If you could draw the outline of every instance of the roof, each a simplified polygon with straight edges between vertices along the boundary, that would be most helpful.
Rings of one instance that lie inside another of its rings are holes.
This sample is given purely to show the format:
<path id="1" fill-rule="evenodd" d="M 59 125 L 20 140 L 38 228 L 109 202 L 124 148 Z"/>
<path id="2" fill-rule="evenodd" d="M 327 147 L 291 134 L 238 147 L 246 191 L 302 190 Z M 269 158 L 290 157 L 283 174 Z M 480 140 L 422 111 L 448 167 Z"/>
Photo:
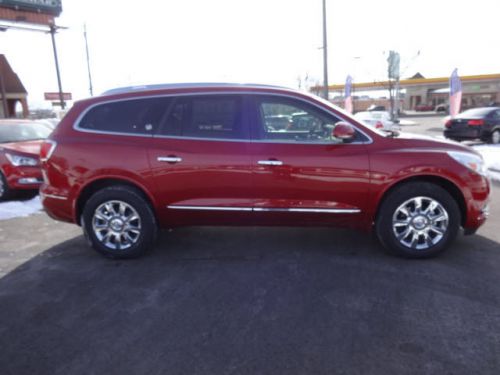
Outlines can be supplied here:
<path id="1" fill-rule="evenodd" d="M 277 86 L 261 84 L 235 83 L 220 83 L 222 82 L 204 83 L 177 83 L 161 84 L 143 85 L 123 87 L 111 89 L 104 92 L 100 95 L 110 95 L 128 93 L 159 90 L 176 89 L 203 88 L 247 88 L 251 89 L 258 88 L 284 89 L 288 89 L 288 88 Z"/>
<path id="2" fill-rule="evenodd" d="M 6 58 L 4 54 L 0 54 L 0 74 L 3 78 L 5 90 L 6 94 L 27 94 L 27 92 L 21 81 L 17 75 L 12 69 Z"/>

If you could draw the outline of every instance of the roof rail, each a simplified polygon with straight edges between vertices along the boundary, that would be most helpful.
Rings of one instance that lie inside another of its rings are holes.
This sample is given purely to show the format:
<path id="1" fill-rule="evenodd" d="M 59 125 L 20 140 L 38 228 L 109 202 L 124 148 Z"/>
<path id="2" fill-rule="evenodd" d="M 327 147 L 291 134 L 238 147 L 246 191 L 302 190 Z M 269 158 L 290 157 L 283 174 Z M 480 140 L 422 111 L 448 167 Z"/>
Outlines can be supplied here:
<path id="1" fill-rule="evenodd" d="M 106 91 L 101 94 L 102 96 L 106 95 L 110 95 L 134 92 L 148 91 L 155 90 L 173 89 L 192 88 L 214 88 L 235 87 L 258 88 L 265 88 L 288 89 L 288 88 L 279 86 L 260 84 L 236 83 L 226 83 L 216 82 L 210 83 L 180 83 L 158 84 L 144 85 L 130 86 L 111 89 Z"/>

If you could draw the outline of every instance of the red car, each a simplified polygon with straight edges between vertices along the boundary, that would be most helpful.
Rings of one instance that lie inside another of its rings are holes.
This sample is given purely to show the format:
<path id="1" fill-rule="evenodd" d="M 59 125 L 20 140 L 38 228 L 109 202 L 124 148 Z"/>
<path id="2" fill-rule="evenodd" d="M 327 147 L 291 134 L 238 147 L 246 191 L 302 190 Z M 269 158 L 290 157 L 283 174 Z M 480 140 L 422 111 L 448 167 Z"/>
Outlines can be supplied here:
<path id="1" fill-rule="evenodd" d="M 42 182 L 42 174 L 40 166 L 39 157 L 40 147 L 43 140 L 48 137 L 52 130 L 45 124 L 27 120 L 0 120 L 0 200 L 4 200 L 17 190 L 34 190 L 39 188 Z"/>
<path id="2" fill-rule="evenodd" d="M 386 249 L 403 256 L 420 258 L 436 255 L 448 246 L 462 226 L 466 234 L 472 234 L 486 221 L 490 188 L 481 156 L 469 148 L 446 141 L 387 133 L 365 126 L 350 115 L 320 98 L 288 89 L 268 86 L 220 84 L 183 84 L 119 89 L 76 103 L 42 147 L 41 158 L 45 181 L 41 188 L 42 201 L 47 213 L 54 218 L 81 225 L 92 246 L 106 256 L 117 258 L 137 257 L 152 247 L 158 228 L 198 225 L 338 226 L 356 228 L 366 232 L 374 230 Z M 276 116 L 291 116 L 295 113 L 308 114 L 308 127 L 276 129 L 271 120 Z"/>
<path id="3" fill-rule="evenodd" d="M 434 111 L 434 106 L 426 104 L 420 104 L 415 107 L 415 111 L 421 111 L 419 112 L 428 111 Z"/>

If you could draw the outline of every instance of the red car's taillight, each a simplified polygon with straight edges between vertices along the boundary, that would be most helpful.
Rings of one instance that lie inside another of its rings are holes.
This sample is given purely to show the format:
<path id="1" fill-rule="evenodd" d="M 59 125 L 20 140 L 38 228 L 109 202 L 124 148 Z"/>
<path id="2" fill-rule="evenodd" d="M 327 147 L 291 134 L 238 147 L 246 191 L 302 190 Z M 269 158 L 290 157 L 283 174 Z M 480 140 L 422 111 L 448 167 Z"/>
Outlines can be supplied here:
<path id="1" fill-rule="evenodd" d="M 468 125 L 473 126 L 479 126 L 484 125 L 484 120 L 480 119 L 476 120 L 470 120 L 468 121 Z"/>
<path id="2" fill-rule="evenodd" d="M 452 120 L 450 119 L 451 120 L 447 120 L 445 124 L 446 129 L 447 128 L 451 128 L 452 124 Z"/>
<path id="3" fill-rule="evenodd" d="M 40 151 L 40 161 L 42 162 L 46 162 L 52 155 L 57 145 L 56 141 L 50 140 L 44 140 L 41 146 Z"/>

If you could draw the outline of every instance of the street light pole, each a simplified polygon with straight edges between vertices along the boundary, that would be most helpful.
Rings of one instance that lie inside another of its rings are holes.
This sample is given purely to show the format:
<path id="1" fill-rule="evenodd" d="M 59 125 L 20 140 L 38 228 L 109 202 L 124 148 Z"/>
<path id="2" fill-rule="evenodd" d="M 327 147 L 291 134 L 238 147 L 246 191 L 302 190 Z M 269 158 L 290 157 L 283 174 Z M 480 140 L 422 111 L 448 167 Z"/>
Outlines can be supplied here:
<path id="1" fill-rule="evenodd" d="M 323 73 L 324 79 L 323 86 L 324 92 L 323 94 L 325 99 L 328 100 L 329 95 L 328 80 L 328 61 L 327 38 L 326 15 L 326 0 L 323 0 L 323 56 Z"/>
<path id="2" fill-rule="evenodd" d="M 62 87 L 60 73 L 58 58 L 55 39 L 56 27 L 54 24 L 50 24 L 50 31 L 53 49 L 57 78 L 58 83 L 59 97 L 61 108 L 63 111 L 65 108 L 65 104 Z"/>
<path id="3" fill-rule="evenodd" d="M 86 50 L 86 56 L 88 72 L 89 86 L 90 97 L 91 96 L 93 96 L 93 89 L 91 71 L 90 64 L 90 60 L 88 44 L 87 33 L 86 24 L 84 24 L 84 35 Z"/>

